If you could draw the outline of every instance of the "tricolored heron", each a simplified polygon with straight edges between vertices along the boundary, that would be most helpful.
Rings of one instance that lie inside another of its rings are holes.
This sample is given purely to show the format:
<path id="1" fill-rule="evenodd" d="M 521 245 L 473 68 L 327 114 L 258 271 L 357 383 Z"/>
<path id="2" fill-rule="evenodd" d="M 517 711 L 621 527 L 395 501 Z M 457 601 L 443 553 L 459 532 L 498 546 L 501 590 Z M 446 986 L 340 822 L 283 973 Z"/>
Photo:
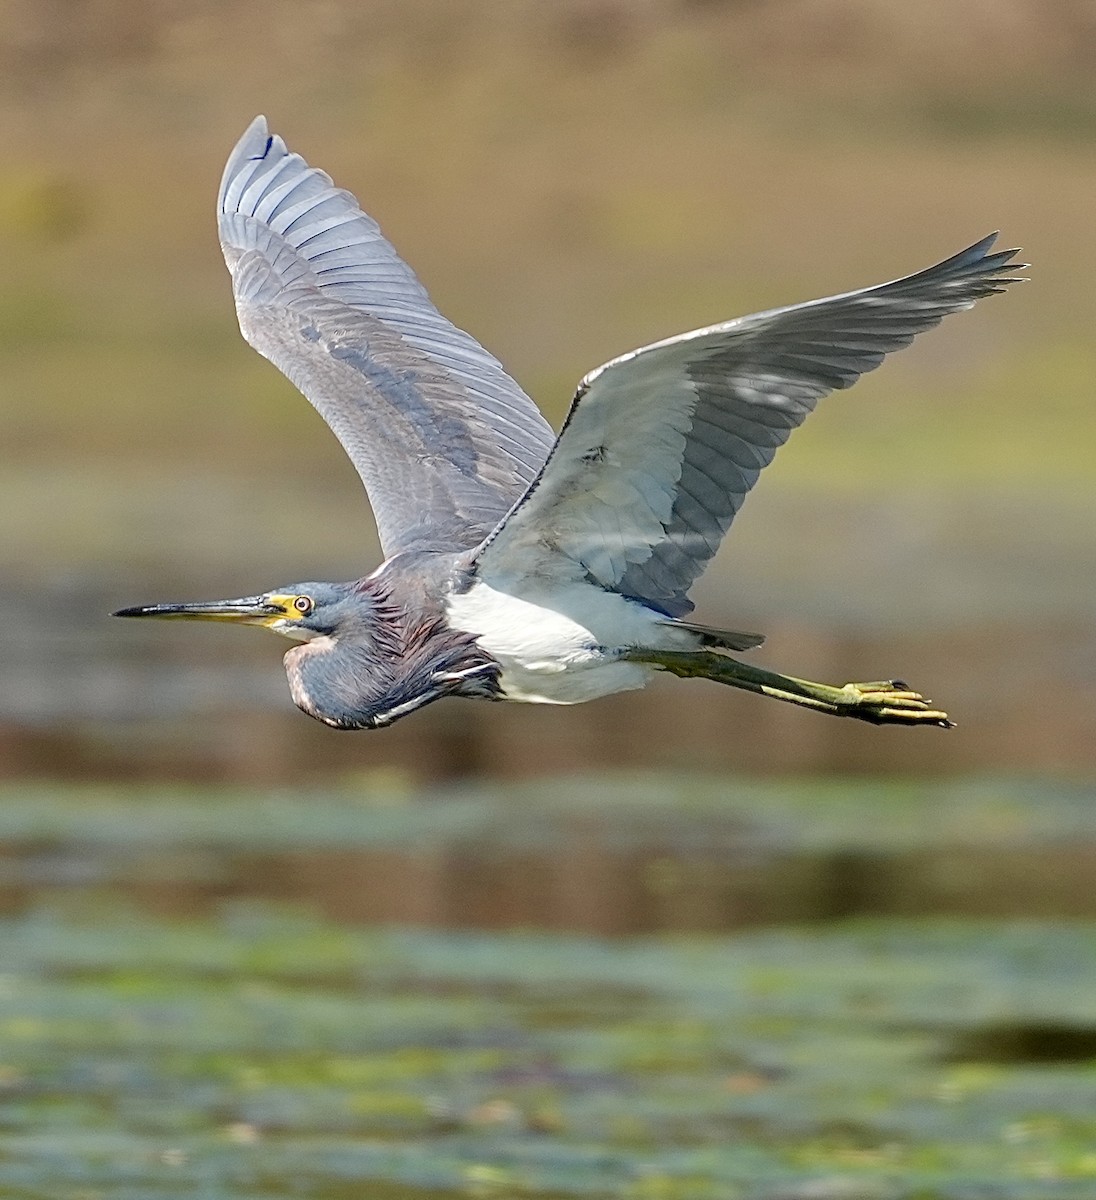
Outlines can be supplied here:
<path id="1" fill-rule="evenodd" d="M 763 467 L 825 394 L 851 384 L 921 332 L 1017 279 L 1016 251 L 991 252 L 995 234 L 926 270 L 882 285 L 739 318 L 660 341 L 613 359 L 582 379 L 559 436 L 496 359 L 434 309 L 423 287 L 351 195 L 287 148 L 260 116 L 247 130 L 228 159 L 218 199 L 219 230 L 244 337 L 302 391 L 338 437 L 368 491 L 386 560 L 366 578 L 342 583 L 299 583 L 237 600 L 127 607 L 118 616 L 220 620 L 263 626 L 301 643 L 284 655 L 293 700 L 304 712 L 337 729 L 380 728 L 445 695 L 570 704 L 644 686 L 657 671 L 710 679 L 827 713 L 874 722 L 949 727 L 947 715 L 898 680 L 834 687 L 760 670 L 728 655 L 761 644 L 761 635 L 712 629 L 690 621 L 689 588 L 713 556 Z"/>

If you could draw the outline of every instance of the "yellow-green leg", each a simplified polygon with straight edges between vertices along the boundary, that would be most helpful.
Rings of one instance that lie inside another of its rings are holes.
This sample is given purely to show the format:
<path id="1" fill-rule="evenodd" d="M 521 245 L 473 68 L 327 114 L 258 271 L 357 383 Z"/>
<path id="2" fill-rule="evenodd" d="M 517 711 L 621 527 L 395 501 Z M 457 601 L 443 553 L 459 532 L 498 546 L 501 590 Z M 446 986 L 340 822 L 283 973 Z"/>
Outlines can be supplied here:
<path id="1" fill-rule="evenodd" d="M 726 655 L 710 651 L 681 652 L 638 649 L 625 652 L 624 657 L 652 665 L 683 678 L 704 678 L 833 715 L 849 717 L 877 724 L 927 725 L 943 728 L 955 727 L 945 713 L 933 708 L 931 703 L 899 680 L 847 684 L 837 687 L 794 678 L 748 665 Z"/>

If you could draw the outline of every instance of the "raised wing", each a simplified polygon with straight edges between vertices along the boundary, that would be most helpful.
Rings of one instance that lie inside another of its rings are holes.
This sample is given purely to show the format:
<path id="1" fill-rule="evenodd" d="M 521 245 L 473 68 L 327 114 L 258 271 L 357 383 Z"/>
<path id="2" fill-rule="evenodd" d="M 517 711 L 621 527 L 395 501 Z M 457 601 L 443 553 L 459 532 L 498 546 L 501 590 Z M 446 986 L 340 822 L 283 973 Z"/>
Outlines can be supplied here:
<path id="1" fill-rule="evenodd" d="M 333 188 L 330 178 L 290 152 L 260 116 L 251 125 L 228 159 L 218 199 L 220 239 L 233 284 L 240 327 L 247 341 L 282 370 L 324 417 L 353 462 L 369 494 L 386 555 L 409 549 L 475 547 L 537 476 L 555 436 L 531 400 L 474 339 L 448 322 L 432 305 L 424 288 L 349 192 Z"/>
<path id="2" fill-rule="evenodd" d="M 618 357 L 587 375 L 580 384 L 565 425 L 537 481 L 480 552 L 481 569 L 487 576 L 515 580 L 550 569 L 586 579 L 680 618 L 693 609 L 686 592 L 713 555 L 762 469 L 824 395 L 850 385 L 924 330 L 1016 280 L 1015 249 L 991 254 L 995 234 L 941 263 L 891 283 L 750 316 L 680 335 Z"/>

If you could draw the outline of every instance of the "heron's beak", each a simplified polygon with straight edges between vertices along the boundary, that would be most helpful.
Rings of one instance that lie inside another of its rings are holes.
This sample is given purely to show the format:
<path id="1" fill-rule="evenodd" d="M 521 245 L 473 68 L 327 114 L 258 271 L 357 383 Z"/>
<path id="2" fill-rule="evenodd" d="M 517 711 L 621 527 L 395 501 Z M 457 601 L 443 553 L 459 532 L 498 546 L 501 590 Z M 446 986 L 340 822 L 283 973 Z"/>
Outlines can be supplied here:
<path id="1" fill-rule="evenodd" d="M 287 614 L 287 607 L 279 602 L 279 597 L 266 595 L 228 600 L 208 602 L 151 605 L 126 608 L 111 614 L 117 617 L 142 617 L 224 621 L 244 624 L 267 625 L 274 621 L 284 619 Z"/>

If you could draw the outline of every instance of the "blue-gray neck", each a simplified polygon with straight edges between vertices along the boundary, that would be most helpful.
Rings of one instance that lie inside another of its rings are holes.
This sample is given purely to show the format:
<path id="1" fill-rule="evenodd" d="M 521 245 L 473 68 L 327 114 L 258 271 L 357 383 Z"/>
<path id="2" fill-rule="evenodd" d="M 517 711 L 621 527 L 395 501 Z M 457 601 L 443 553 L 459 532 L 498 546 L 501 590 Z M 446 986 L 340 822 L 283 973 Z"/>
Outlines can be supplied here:
<path id="1" fill-rule="evenodd" d="M 287 652 L 284 660 L 294 702 L 307 714 L 339 730 L 380 728 L 446 694 L 498 698 L 498 664 L 466 634 L 448 628 L 440 615 L 410 614 L 374 592 L 368 595 L 363 588 L 354 605 L 343 605 L 342 618 L 323 633 Z"/>

